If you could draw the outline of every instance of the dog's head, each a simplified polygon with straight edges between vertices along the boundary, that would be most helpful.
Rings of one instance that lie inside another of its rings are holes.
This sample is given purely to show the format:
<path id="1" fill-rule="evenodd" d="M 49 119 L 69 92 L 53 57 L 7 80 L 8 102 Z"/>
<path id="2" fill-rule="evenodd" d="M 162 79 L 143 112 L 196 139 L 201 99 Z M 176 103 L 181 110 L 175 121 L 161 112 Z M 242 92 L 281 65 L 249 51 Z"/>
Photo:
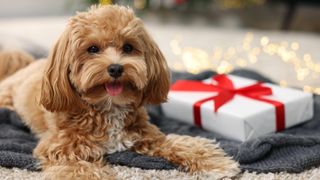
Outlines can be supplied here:
<path id="1" fill-rule="evenodd" d="M 100 7 L 93 7 L 87 12 L 79 13 L 71 19 L 68 25 L 51 52 L 43 78 L 40 102 L 48 111 L 68 111 L 84 104 L 90 104 L 94 105 L 109 102 L 120 105 L 131 104 L 141 105 L 146 104 L 157 104 L 166 100 L 169 87 L 169 74 L 166 62 L 161 52 L 156 44 L 146 31 L 141 20 L 135 17 L 133 11 L 129 8 L 118 6 L 104 6 Z"/>

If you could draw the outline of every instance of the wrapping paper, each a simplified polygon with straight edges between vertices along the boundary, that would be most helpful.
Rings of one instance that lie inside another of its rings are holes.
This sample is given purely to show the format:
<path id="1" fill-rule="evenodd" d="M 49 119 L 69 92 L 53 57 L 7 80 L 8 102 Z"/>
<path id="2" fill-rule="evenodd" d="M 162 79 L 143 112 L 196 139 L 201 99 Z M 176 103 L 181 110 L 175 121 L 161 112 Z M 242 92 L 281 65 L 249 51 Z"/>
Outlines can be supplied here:
<path id="1" fill-rule="evenodd" d="M 188 86 L 181 88 L 176 86 L 178 82 L 173 85 L 169 95 L 168 102 L 162 105 L 164 114 L 172 118 L 202 127 L 204 129 L 220 134 L 229 139 L 241 141 L 245 141 L 254 138 L 270 133 L 280 131 L 287 128 L 309 120 L 313 117 L 313 101 L 312 94 L 290 88 L 285 88 L 277 86 L 273 84 L 263 83 L 260 88 L 250 91 L 248 96 L 242 94 L 238 92 L 233 95 L 232 98 L 222 104 L 217 102 L 215 98 L 219 95 L 223 98 L 229 95 L 222 92 L 228 92 L 224 85 L 217 85 L 214 79 L 209 78 L 200 83 L 207 85 L 221 86 L 222 91 L 216 90 L 205 90 L 198 84 L 191 84 L 194 82 L 186 82 Z M 251 87 L 260 84 L 256 81 L 240 77 L 229 75 L 225 77 L 231 81 L 233 88 L 237 91 L 240 89 L 249 89 L 246 87 Z M 277 103 L 283 106 L 283 118 L 279 117 L 279 107 L 271 103 L 259 100 L 260 99 L 269 100 Z M 196 115 L 196 105 L 200 100 L 210 99 L 200 104 L 199 109 L 199 115 Z M 258 93 L 265 90 L 265 93 L 259 96 L 254 96 L 256 90 Z M 196 118 L 196 116 L 200 116 L 200 120 Z"/>

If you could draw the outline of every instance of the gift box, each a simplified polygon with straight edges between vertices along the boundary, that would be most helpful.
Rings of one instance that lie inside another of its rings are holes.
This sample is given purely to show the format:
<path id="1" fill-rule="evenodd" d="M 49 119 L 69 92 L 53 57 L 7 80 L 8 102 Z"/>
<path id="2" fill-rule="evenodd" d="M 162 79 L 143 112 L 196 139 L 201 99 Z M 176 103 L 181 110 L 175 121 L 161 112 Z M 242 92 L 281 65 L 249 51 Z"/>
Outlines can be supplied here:
<path id="1" fill-rule="evenodd" d="M 274 132 L 278 132 L 290 127 L 309 120 L 313 117 L 313 97 L 311 93 L 307 93 L 296 89 L 280 87 L 274 84 L 257 82 L 258 81 L 231 75 L 218 75 L 203 81 L 179 80 L 171 86 L 167 102 L 162 105 L 163 111 L 166 116 L 198 126 L 202 128 L 222 135 L 226 138 L 240 141 L 244 141 Z"/>

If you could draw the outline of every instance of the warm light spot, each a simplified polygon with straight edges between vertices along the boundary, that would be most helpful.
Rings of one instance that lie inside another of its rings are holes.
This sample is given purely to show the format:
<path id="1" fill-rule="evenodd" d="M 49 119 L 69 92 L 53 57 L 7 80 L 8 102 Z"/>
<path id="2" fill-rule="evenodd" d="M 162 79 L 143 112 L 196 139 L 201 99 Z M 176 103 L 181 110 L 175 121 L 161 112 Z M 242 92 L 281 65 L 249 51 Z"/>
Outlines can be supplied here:
<path id="1" fill-rule="evenodd" d="M 241 67 L 246 67 L 247 65 L 247 63 L 244 59 L 240 58 L 236 60 L 236 64 Z"/>
<path id="2" fill-rule="evenodd" d="M 309 75 L 309 69 L 305 68 L 301 68 L 297 69 L 297 80 L 299 81 L 303 81 L 306 77 L 307 76 Z"/>
<path id="3" fill-rule="evenodd" d="M 269 38 L 265 36 L 263 36 L 260 41 L 260 42 L 262 46 L 266 46 L 269 42 Z"/>
<path id="4" fill-rule="evenodd" d="M 255 35 L 251 32 L 248 32 L 245 36 L 243 41 L 247 43 L 249 43 L 253 40 L 254 36 Z"/>
<path id="5" fill-rule="evenodd" d="M 320 93 L 320 87 L 316 88 L 315 87 L 313 93 L 317 94 L 318 96 Z"/>
<path id="6" fill-rule="evenodd" d="M 312 61 L 308 61 L 306 62 L 305 63 L 305 64 L 309 69 L 314 70 L 315 70 L 315 66 L 313 62 Z"/>
<path id="7" fill-rule="evenodd" d="M 178 42 L 174 40 L 173 39 L 170 43 L 171 48 L 173 53 L 176 55 L 180 55 L 181 53 L 181 48 L 179 46 Z"/>
<path id="8" fill-rule="evenodd" d="M 175 35 L 177 36 L 172 40 L 170 42 L 170 46 L 173 53 L 178 56 L 180 55 L 182 50 L 181 51 L 180 42 L 181 37 L 179 35 Z"/>
<path id="9" fill-rule="evenodd" d="M 107 5 L 112 4 L 112 0 L 99 0 L 99 3 L 102 5 Z"/>
<path id="10" fill-rule="evenodd" d="M 222 49 L 223 48 L 216 48 L 213 53 L 213 60 L 219 61 L 222 57 L 222 52 L 223 54 Z"/>
<path id="11" fill-rule="evenodd" d="M 254 36 L 255 35 L 251 32 L 247 32 L 246 37 L 252 40 Z"/>
<path id="12" fill-rule="evenodd" d="M 229 47 L 227 51 L 224 55 L 223 58 L 226 60 L 230 59 L 234 56 L 236 51 L 235 48 L 231 47 L 230 48 Z"/>
<path id="13" fill-rule="evenodd" d="M 259 55 L 261 51 L 261 49 L 257 47 L 252 49 L 252 53 L 255 55 Z"/>
<path id="14" fill-rule="evenodd" d="M 229 63 L 226 61 L 221 61 L 221 62 L 217 68 L 217 73 L 222 74 L 230 72 L 233 70 L 233 66 Z"/>
<path id="15" fill-rule="evenodd" d="M 274 43 L 271 43 L 263 47 L 263 50 L 266 54 L 271 55 L 275 55 L 278 51 L 279 47 L 280 46 Z"/>
<path id="16" fill-rule="evenodd" d="M 183 63 L 185 66 L 187 71 L 193 73 L 198 73 L 201 71 L 209 69 L 211 67 L 211 63 L 209 59 L 208 55 L 205 50 L 194 48 L 188 47 L 190 48 L 187 48 L 183 49 L 182 55 L 182 59 Z"/>
<path id="17" fill-rule="evenodd" d="M 320 73 L 320 64 L 316 64 L 314 67 L 314 70 L 319 73 Z"/>
<path id="18" fill-rule="evenodd" d="M 280 54 L 287 52 L 287 49 L 285 47 L 281 46 L 279 46 L 277 50 L 277 53 Z"/>
<path id="19" fill-rule="evenodd" d="M 257 62 L 257 57 L 253 54 L 248 54 L 248 56 L 250 63 L 252 63 L 253 64 Z"/>
<path id="20" fill-rule="evenodd" d="M 235 55 L 236 51 L 237 50 L 233 47 L 229 47 L 227 51 L 227 53 L 231 56 Z"/>
<path id="21" fill-rule="evenodd" d="M 140 9 L 140 10 L 145 8 L 146 6 L 146 2 L 147 4 L 146 0 L 135 0 L 133 3 L 133 4 L 136 9 Z"/>
<path id="22" fill-rule="evenodd" d="M 284 41 L 283 40 L 280 44 L 280 46 L 282 46 L 286 48 L 288 47 L 288 42 Z"/>
<path id="23" fill-rule="evenodd" d="M 304 91 L 307 92 L 312 92 L 313 88 L 311 86 L 305 85 L 303 88 Z"/>
<path id="24" fill-rule="evenodd" d="M 320 77 L 318 73 L 314 72 L 313 72 L 311 77 L 312 77 L 313 80 L 319 80 L 319 76 Z"/>
<path id="25" fill-rule="evenodd" d="M 285 80 L 281 80 L 279 83 L 280 86 L 283 87 L 287 87 L 288 85 L 286 81 Z"/>
<path id="26" fill-rule="evenodd" d="M 303 59 L 305 61 L 311 61 L 311 55 L 309 54 L 304 54 Z"/>
<path id="27" fill-rule="evenodd" d="M 250 43 L 244 42 L 242 48 L 247 51 L 247 49 L 248 51 L 251 47 Z"/>
<path id="28" fill-rule="evenodd" d="M 291 49 L 296 51 L 296 49 L 297 51 L 300 47 L 299 43 L 295 42 L 294 42 L 292 43 L 291 44 Z"/>
<path id="29" fill-rule="evenodd" d="M 175 62 L 172 66 L 174 70 L 179 71 L 183 71 L 185 67 L 184 66 L 181 62 Z"/>

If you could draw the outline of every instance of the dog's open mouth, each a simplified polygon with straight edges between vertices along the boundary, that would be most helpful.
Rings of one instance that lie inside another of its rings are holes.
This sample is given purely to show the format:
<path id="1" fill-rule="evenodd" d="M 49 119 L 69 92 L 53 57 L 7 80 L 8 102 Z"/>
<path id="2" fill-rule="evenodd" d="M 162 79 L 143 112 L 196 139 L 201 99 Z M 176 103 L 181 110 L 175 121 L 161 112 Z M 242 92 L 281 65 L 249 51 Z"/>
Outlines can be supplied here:
<path id="1" fill-rule="evenodd" d="M 113 82 L 107 83 L 105 84 L 105 88 L 108 94 L 112 96 L 116 96 L 122 93 L 123 89 L 123 84 L 120 82 L 115 81 Z"/>

